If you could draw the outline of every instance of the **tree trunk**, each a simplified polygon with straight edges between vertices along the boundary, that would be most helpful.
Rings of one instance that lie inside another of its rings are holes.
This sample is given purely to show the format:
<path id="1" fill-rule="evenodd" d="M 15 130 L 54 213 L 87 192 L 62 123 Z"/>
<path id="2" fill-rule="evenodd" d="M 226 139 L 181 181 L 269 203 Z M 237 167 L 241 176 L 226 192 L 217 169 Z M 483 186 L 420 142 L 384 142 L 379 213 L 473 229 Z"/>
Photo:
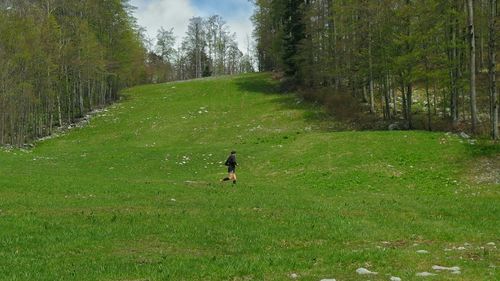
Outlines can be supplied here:
<path id="1" fill-rule="evenodd" d="M 450 112 L 452 124 L 452 128 L 457 128 L 459 120 L 458 115 L 458 87 L 457 83 L 458 77 L 458 69 L 459 65 L 458 61 L 457 44 L 457 23 L 455 19 L 452 29 L 452 48 L 451 53 L 452 69 L 450 74 L 451 76 L 451 93 L 450 95 L 451 99 L 450 106 Z M 443 112 L 445 112 L 445 108 L 443 108 Z"/>
<path id="2" fill-rule="evenodd" d="M 61 100 L 59 94 L 57 94 L 57 103 L 58 117 L 59 127 L 62 127 L 63 125 L 62 119 L 61 104 Z"/>
<path id="3" fill-rule="evenodd" d="M 386 90 L 384 85 L 379 85 L 380 101 L 381 106 L 382 108 L 382 112 L 384 120 L 387 119 L 387 110 L 385 106 L 385 95 L 386 97 L 385 90 Z"/>
<path id="4" fill-rule="evenodd" d="M 372 55 L 371 36 L 369 36 L 368 48 L 369 56 L 369 73 L 370 77 L 369 78 L 369 85 L 370 105 L 370 113 L 375 113 L 374 96 L 374 87 L 373 74 L 373 70 Z"/>
<path id="5" fill-rule="evenodd" d="M 433 112 L 434 116 L 437 116 L 437 104 L 436 93 L 438 92 L 437 90 L 436 83 L 434 80 L 433 87 Z"/>
<path id="6" fill-rule="evenodd" d="M 473 0 L 468 0 L 468 8 L 469 30 L 469 40 L 470 50 L 470 91 L 471 125 L 471 129 L 474 135 L 477 131 L 478 119 L 477 115 L 476 94 L 476 48 L 475 43 L 474 20 L 474 13 Z"/>
<path id="7" fill-rule="evenodd" d="M 409 64 L 407 70 L 408 77 L 407 92 L 407 100 L 406 98 L 407 104 L 407 118 L 409 129 L 413 129 L 412 118 L 412 106 L 413 100 L 412 93 L 413 95 L 412 78 L 412 69 L 413 65 Z M 407 28 L 407 37 L 411 37 L 412 34 L 411 29 L 411 17 L 409 13 L 408 16 L 406 20 Z M 406 40 L 406 52 L 411 53 L 413 48 L 411 47 L 410 42 L 409 40 Z M 410 0 L 406 0 L 406 7 L 407 5 L 410 9 L 411 7 L 411 2 Z"/>
<path id="8" fill-rule="evenodd" d="M 407 112 L 407 107 L 406 94 L 406 90 L 405 92 L 406 87 L 404 83 L 404 82 L 401 83 L 402 101 L 402 106 L 403 116 L 406 121 L 408 119 Z M 403 79 L 402 77 L 401 79 Z"/>
<path id="9" fill-rule="evenodd" d="M 391 96 L 393 103 L 393 117 L 396 117 L 398 113 L 397 98 L 397 92 L 394 87 L 394 82 L 392 79 L 391 88 Z"/>
<path id="10" fill-rule="evenodd" d="M 366 103 L 368 102 L 367 89 L 366 84 L 364 84 L 363 87 L 363 102 Z"/>
<path id="11" fill-rule="evenodd" d="M 374 102 L 375 104 L 374 95 L 374 83 L 373 79 L 370 79 L 369 87 L 370 99 L 370 113 L 375 113 L 375 109 Z"/>
<path id="12" fill-rule="evenodd" d="M 78 78 L 79 79 L 78 84 L 77 91 L 78 89 L 78 100 L 80 115 L 79 117 L 83 117 L 84 115 L 85 110 L 84 109 L 84 104 L 83 89 L 82 84 L 81 71 L 79 71 Z"/>
<path id="13" fill-rule="evenodd" d="M 409 129 L 413 129 L 412 116 L 412 104 L 413 100 L 412 98 L 413 90 L 412 83 L 408 83 L 407 88 L 407 100 L 406 98 L 407 104 L 407 118 Z"/>
<path id="14" fill-rule="evenodd" d="M 1 118 L 0 129 L 0 145 L 4 145 L 5 143 L 5 135 L 6 127 L 5 129 L 6 124 L 5 119 L 6 114 L 5 99 L 2 95 L 3 95 L 6 82 L 4 81 L 0 81 L 2 82 L 0 85 L 0 111 Z"/>
<path id="15" fill-rule="evenodd" d="M 497 8 L 496 0 L 490 0 L 489 3 L 490 6 L 489 17 L 489 79 L 491 106 L 491 116 L 492 138 L 495 140 L 499 140 L 498 119 L 499 103 L 497 95 L 496 84 L 496 45 L 495 38 L 496 16 L 496 6 Z"/>
<path id="16" fill-rule="evenodd" d="M 334 58 L 333 56 L 334 62 L 334 78 L 335 90 L 338 91 L 339 89 L 340 80 L 339 67 L 339 56 L 335 53 L 337 53 L 337 25 L 339 21 L 336 21 L 334 17 L 333 20 L 333 42 Z M 370 43 L 370 37 L 369 39 L 369 45 Z M 372 114 L 375 111 L 371 111 Z M 370 67 L 370 72 L 371 70 L 371 65 Z"/>
<path id="17" fill-rule="evenodd" d="M 89 104 L 88 110 L 91 111 L 93 110 L 93 97 L 92 86 L 93 88 L 90 78 L 88 78 L 87 84 L 88 102 L 88 106 Z"/>
<path id="18" fill-rule="evenodd" d="M 427 103 L 427 112 L 428 130 L 431 131 L 432 131 L 431 118 L 431 105 L 430 101 L 429 84 L 429 79 L 427 78 L 425 82 L 425 86 Z"/>
<path id="19" fill-rule="evenodd" d="M 385 83 L 384 96 L 386 111 L 387 118 L 390 120 L 392 119 L 391 114 L 390 101 L 391 99 L 390 90 L 389 75 L 386 75 Z"/>

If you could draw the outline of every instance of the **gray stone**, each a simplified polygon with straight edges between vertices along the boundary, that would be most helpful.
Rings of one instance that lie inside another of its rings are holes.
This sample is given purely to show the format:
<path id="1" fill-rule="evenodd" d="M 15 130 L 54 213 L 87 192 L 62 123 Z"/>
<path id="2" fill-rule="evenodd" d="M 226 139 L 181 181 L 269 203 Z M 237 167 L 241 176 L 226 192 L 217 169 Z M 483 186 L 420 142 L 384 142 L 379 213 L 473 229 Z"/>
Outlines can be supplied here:
<path id="1" fill-rule="evenodd" d="M 375 272 L 372 272 L 365 268 L 359 268 L 355 271 L 360 275 L 376 275 L 379 273 Z"/>
<path id="2" fill-rule="evenodd" d="M 462 132 L 458 135 L 462 138 L 465 139 L 470 139 L 470 136 L 465 133 L 466 132 Z"/>
<path id="3" fill-rule="evenodd" d="M 416 274 L 416 276 L 423 277 L 436 276 L 436 274 L 427 272 L 420 272 Z"/>

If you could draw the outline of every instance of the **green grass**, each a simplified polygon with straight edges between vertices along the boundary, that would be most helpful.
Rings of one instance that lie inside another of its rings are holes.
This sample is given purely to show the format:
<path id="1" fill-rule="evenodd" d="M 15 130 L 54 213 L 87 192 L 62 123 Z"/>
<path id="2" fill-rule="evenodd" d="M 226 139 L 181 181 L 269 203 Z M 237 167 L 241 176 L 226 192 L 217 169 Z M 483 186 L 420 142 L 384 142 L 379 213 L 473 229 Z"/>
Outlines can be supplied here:
<path id="1" fill-rule="evenodd" d="M 266 73 L 242 76 L 138 87 L 126 91 L 124 100 L 93 120 L 87 127 L 39 144 L 31 151 L 0 151 L 0 280 L 289 280 L 292 273 L 299 274 L 298 280 L 318 280 L 331 277 L 340 280 L 388 280 L 391 275 L 407 280 L 423 280 L 415 273 L 432 270 L 432 265 L 461 266 L 462 274 L 439 273 L 427 280 L 499 280 L 500 252 L 488 242 L 500 243 L 500 197 L 498 184 L 473 184 L 468 173 L 478 157 L 484 157 L 485 152 L 476 152 L 457 138 L 440 133 L 414 132 L 327 132 L 328 125 L 317 108 L 297 103 L 293 95 L 277 95 L 275 84 Z M 226 174 L 222 163 L 231 149 L 236 149 L 239 162 L 237 186 L 222 185 L 217 181 Z M 354 272 L 360 266 L 380 273 L 376 276 L 362 277 Z M 427 250 L 430 254 L 417 254 L 416 250 Z"/>

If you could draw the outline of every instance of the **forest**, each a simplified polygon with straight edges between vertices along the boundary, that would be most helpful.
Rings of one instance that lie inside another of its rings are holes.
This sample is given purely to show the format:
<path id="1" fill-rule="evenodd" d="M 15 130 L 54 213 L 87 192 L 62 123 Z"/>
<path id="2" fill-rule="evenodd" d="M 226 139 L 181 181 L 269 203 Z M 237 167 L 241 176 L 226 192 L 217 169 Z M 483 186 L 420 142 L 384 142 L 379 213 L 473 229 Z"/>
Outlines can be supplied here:
<path id="1" fill-rule="evenodd" d="M 191 18 L 186 36 L 178 47 L 172 30 L 159 29 L 155 44 L 146 38 L 144 29 L 138 25 L 133 15 L 134 7 L 126 0 L 94 0 L 74 1 L 52 0 L 0 0 L 0 144 L 21 147 L 37 139 L 49 136 L 60 129 L 71 127 L 90 112 L 102 108 L 119 99 L 119 90 L 139 84 L 163 82 L 252 71 L 252 61 L 239 50 L 234 35 L 230 32 L 229 27 L 220 16 L 215 15 L 205 19 L 198 17 Z"/>
<path id="2" fill-rule="evenodd" d="M 253 17 L 259 70 L 283 73 L 282 84 L 285 89 L 298 89 L 303 97 L 325 104 L 334 114 L 368 112 L 375 118 L 383 119 L 395 128 L 412 129 L 467 131 L 476 135 L 489 135 L 498 140 L 498 94 L 496 58 L 500 49 L 496 43 L 499 35 L 498 16 L 498 5 L 496 0 L 376 0 L 256 0 L 256 10 Z"/>
<path id="3" fill-rule="evenodd" d="M 51 135 L 58 129 L 70 127 L 91 112 L 117 100 L 121 89 L 135 85 L 252 72 L 256 64 L 259 71 L 272 71 L 281 79 L 284 90 L 296 90 L 303 98 L 322 103 L 334 116 L 346 116 L 362 126 L 370 128 L 370 124 L 382 120 L 386 128 L 440 130 L 466 131 L 474 135 L 498 138 L 498 114 L 499 108 L 496 58 L 500 49 L 496 43 L 500 32 L 498 21 L 498 0 L 424 0 L 420 1 L 404 0 L 255 0 L 254 25 L 255 53 L 249 43 L 245 54 L 237 47 L 236 36 L 221 16 L 192 17 L 184 38 L 175 38 L 173 30 L 161 28 L 154 39 L 147 38 L 145 30 L 137 24 L 133 14 L 135 8 L 126 0 L 95 0 L 73 1 L 51 0 L 1 0 L 0 5 L 0 145 L 23 146 L 39 138 Z"/>
<path id="4" fill-rule="evenodd" d="M 68 126 L 88 112 L 117 100 L 119 89 L 137 84 L 145 80 L 146 74 L 144 49 L 128 6 L 118 0 L 112 1 L 89 0 L 85 1 L 44 1 L 0 1 L 0 144 L 9 144 L 20 146 L 34 139 L 52 134 L 56 127 Z"/>
<path id="5" fill-rule="evenodd" d="M 148 39 L 144 40 L 149 51 L 148 59 L 149 71 L 148 81 L 152 83 L 192 79 L 212 76 L 229 75 L 251 72 L 254 71 L 253 63 L 253 58 L 251 54 L 251 45 L 248 46 L 245 54 L 239 49 L 236 39 L 236 33 L 231 33 L 230 27 L 222 17 L 218 15 L 213 15 L 206 18 L 198 17 L 191 18 L 188 25 L 188 29 L 185 36 L 178 45 L 172 29 L 166 30 L 162 27 L 157 33 L 156 40 Z"/>

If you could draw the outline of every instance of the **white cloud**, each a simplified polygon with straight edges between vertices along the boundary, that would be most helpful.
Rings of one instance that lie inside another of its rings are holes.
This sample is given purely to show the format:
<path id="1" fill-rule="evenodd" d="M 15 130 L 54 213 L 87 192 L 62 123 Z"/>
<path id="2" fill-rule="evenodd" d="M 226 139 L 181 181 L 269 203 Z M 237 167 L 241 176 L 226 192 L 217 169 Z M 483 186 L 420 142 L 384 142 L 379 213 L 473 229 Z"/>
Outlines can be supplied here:
<path id="1" fill-rule="evenodd" d="M 197 16 L 207 17 L 214 13 L 212 13 L 199 10 L 190 0 L 132 0 L 131 4 L 137 7 L 135 14 L 139 25 L 146 28 L 148 37 L 156 41 L 156 35 L 161 26 L 168 30 L 174 27 L 174 35 L 176 36 L 177 44 L 181 42 L 186 33 L 190 18 Z M 230 27 L 231 32 L 236 32 L 237 36 L 237 40 L 240 50 L 245 53 L 247 49 L 247 34 L 251 41 L 253 26 L 250 19 L 251 11 L 248 14 L 244 16 L 232 14 L 228 15 L 220 14 L 227 22 Z"/>
<path id="2" fill-rule="evenodd" d="M 230 27 L 231 32 L 235 32 L 237 35 L 237 40 L 239 48 L 243 53 L 246 53 L 247 51 L 248 40 L 250 40 L 250 46 L 252 43 L 252 36 L 253 26 L 251 21 L 248 17 L 248 19 L 242 19 L 237 21 L 235 20 L 228 20 L 228 24 Z M 247 37 L 248 35 L 248 39 L 247 41 Z"/>
<path id="3" fill-rule="evenodd" d="M 135 13 L 139 25 L 146 28 L 148 36 L 155 41 L 157 32 L 162 27 L 168 30 L 174 27 L 174 33 L 178 42 L 182 40 L 187 29 L 190 18 L 194 17 L 198 13 L 188 0 L 152 0 L 148 1 L 140 0 L 132 0 L 131 4 L 138 7 L 137 11 Z"/>

